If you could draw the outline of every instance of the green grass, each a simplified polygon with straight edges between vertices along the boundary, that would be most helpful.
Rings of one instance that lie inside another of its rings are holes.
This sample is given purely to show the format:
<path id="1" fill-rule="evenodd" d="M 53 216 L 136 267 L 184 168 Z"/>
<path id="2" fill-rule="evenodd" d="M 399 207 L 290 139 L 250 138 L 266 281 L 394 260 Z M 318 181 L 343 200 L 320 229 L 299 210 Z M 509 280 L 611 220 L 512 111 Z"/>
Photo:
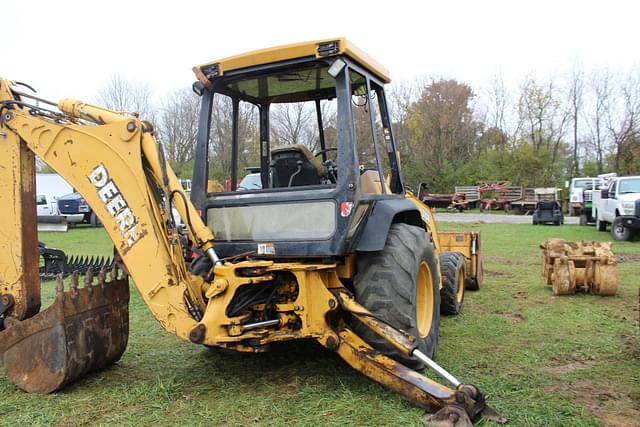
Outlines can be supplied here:
<path id="1" fill-rule="evenodd" d="M 552 236 L 573 240 L 609 240 L 610 234 L 596 232 L 593 227 L 568 226 L 556 227 L 491 224 L 442 224 L 443 229 L 481 230 L 486 273 L 483 290 L 467 294 L 462 316 L 443 318 L 437 361 L 463 381 L 476 384 L 489 395 L 490 404 L 510 419 L 511 426 L 563 426 L 632 425 L 640 414 L 640 339 L 638 333 L 638 315 L 640 272 L 640 242 L 614 243 L 614 251 L 625 259 L 619 265 L 620 287 L 617 296 L 605 298 L 588 295 L 555 298 L 541 279 L 539 242 Z M 352 370 L 336 356 L 313 342 L 295 342 L 274 347 L 270 353 L 257 355 L 211 352 L 166 334 L 150 314 L 136 292 L 132 293 L 129 349 L 118 364 L 78 381 L 60 392 L 46 396 L 29 395 L 16 389 L 5 376 L 0 376 L 0 425 L 284 425 L 297 426 L 336 425 L 420 425 L 423 412 Z M 40 239 L 71 254 L 109 255 L 113 249 L 104 231 L 81 227 L 66 234 L 40 233 Z M 45 300 L 52 299 L 52 281 L 44 284 Z M 485 420 L 478 425 L 492 425 Z"/>

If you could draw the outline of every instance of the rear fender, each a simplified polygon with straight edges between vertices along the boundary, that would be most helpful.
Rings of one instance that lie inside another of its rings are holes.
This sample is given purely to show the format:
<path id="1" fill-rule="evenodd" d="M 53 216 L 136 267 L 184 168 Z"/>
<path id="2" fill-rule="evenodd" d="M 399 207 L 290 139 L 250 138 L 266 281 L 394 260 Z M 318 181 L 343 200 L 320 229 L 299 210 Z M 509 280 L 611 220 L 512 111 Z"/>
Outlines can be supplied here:
<path id="1" fill-rule="evenodd" d="M 396 223 L 406 223 L 412 225 L 423 227 L 420 213 L 417 209 L 415 204 L 406 199 L 395 199 L 393 200 L 379 200 L 374 203 L 372 210 L 367 219 L 364 228 L 359 237 L 355 246 L 355 251 L 360 252 L 371 252 L 383 250 L 391 224 Z"/>

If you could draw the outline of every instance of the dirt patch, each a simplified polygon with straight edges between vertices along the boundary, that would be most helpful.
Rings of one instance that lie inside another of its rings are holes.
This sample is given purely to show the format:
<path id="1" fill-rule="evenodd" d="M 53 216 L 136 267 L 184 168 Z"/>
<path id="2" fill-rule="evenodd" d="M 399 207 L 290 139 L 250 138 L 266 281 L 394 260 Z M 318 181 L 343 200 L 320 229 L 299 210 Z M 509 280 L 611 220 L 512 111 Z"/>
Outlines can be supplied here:
<path id="1" fill-rule="evenodd" d="M 592 361 L 576 361 L 562 365 L 548 368 L 544 370 L 551 373 L 560 374 L 564 374 L 572 372 L 576 370 L 582 369 L 586 369 L 594 365 L 596 363 Z"/>
<path id="2" fill-rule="evenodd" d="M 498 271 L 493 271 L 485 269 L 484 270 L 484 275 L 488 276 L 499 277 L 513 277 L 513 275 L 512 274 L 508 272 Z"/>
<path id="3" fill-rule="evenodd" d="M 528 293 L 525 291 L 519 291 L 512 295 L 512 298 L 517 299 L 525 299 L 528 297 Z"/>
<path id="4" fill-rule="evenodd" d="M 493 312 L 498 315 L 515 324 L 524 322 L 528 319 L 526 317 L 518 313 L 512 313 L 500 311 Z"/>
<path id="5" fill-rule="evenodd" d="M 608 385 L 587 380 L 583 380 L 572 383 L 555 384 L 551 386 L 545 387 L 545 391 L 557 394 L 569 399 L 574 405 L 586 408 L 604 424 L 608 426 L 625 427 L 636 427 L 638 418 L 640 420 L 640 403 L 638 393 L 623 387 L 619 387 L 615 389 Z"/>
<path id="6" fill-rule="evenodd" d="M 618 263 L 633 262 L 640 262 L 640 254 L 619 254 L 615 256 Z"/>
<path id="7" fill-rule="evenodd" d="M 636 335 L 632 335 L 628 336 L 622 334 L 621 339 L 624 351 L 633 357 L 640 359 L 640 338 Z"/>
<path id="8" fill-rule="evenodd" d="M 511 265 L 515 263 L 513 259 L 512 258 L 508 258 L 492 256 L 485 256 L 487 255 L 483 256 L 483 260 L 488 263 L 494 263 L 500 265 Z"/>

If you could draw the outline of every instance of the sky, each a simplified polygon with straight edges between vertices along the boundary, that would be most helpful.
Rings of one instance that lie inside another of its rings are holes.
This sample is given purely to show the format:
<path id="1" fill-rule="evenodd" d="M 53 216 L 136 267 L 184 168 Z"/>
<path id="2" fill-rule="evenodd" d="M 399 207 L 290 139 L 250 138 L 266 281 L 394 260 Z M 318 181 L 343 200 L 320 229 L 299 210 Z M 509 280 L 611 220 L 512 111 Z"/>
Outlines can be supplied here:
<path id="1" fill-rule="evenodd" d="M 1 3 L 3 46 L 0 56 L 0 77 L 30 83 L 45 98 L 56 100 L 69 97 L 91 102 L 113 74 L 119 74 L 132 81 L 146 82 L 159 99 L 172 90 L 189 87 L 195 79 L 191 69 L 194 65 L 255 49 L 314 39 L 345 36 L 388 68 L 394 81 L 409 81 L 427 76 L 456 78 L 475 87 L 486 85 L 499 75 L 509 85 L 517 84 L 530 74 L 545 77 L 569 72 L 575 63 L 586 70 L 601 68 L 625 72 L 640 64 L 640 35 L 637 31 L 640 2 L 615 0 L 597 1 L 546 0 L 516 1 L 479 0 L 475 1 L 367 1 L 329 0 L 313 1 L 239 0 L 222 2 L 182 0 L 178 1 L 61 1 L 24 0 Z"/>

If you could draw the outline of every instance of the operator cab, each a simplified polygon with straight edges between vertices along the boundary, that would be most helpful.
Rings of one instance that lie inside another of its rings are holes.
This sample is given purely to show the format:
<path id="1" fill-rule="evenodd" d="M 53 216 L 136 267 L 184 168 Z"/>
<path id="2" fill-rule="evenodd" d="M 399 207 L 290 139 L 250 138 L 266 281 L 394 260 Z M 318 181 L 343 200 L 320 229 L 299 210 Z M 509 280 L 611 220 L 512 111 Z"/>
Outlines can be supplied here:
<path id="1" fill-rule="evenodd" d="M 197 78 L 194 90 L 202 99 L 191 195 L 193 203 L 201 209 L 206 223 L 215 233 L 217 252 L 224 257 L 250 252 L 267 257 L 323 257 L 341 256 L 356 248 L 365 222 L 377 201 L 385 199 L 404 200 L 404 191 L 384 88 L 384 84 L 390 81 L 386 70 L 346 40 L 341 38 L 303 43 L 262 50 L 211 62 L 194 68 Z M 227 189 L 220 192 L 206 191 L 213 188 Z M 225 184 L 211 186 L 211 181 Z"/>

